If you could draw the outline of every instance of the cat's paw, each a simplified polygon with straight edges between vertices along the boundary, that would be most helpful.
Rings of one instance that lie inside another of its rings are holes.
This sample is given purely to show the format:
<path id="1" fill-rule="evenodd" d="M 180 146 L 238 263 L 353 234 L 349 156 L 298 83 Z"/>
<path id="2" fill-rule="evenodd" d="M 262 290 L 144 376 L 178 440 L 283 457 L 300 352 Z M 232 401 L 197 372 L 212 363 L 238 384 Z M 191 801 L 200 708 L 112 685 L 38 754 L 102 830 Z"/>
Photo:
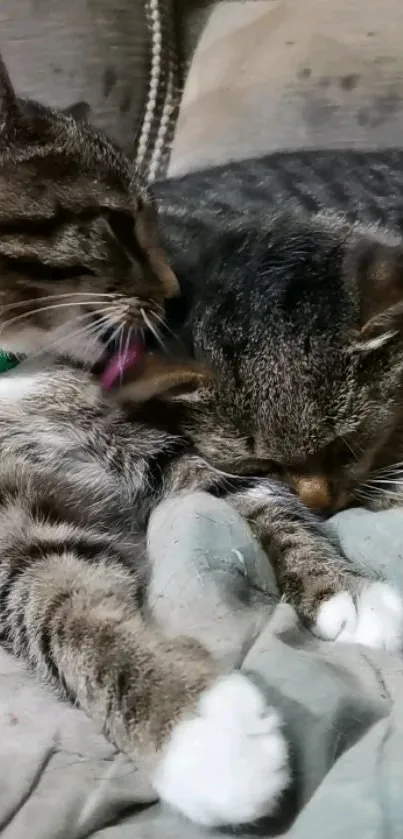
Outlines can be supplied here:
<path id="1" fill-rule="evenodd" d="M 317 635 L 325 639 L 350 643 L 356 643 L 393 652 L 401 651 L 403 644 L 403 602 L 399 594 L 389 585 L 379 582 L 370 582 L 364 586 L 355 597 L 346 591 L 334 595 L 320 606 L 315 629 Z"/>
<path id="2" fill-rule="evenodd" d="M 160 798 L 192 820 L 209 827 L 247 823 L 273 812 L 281 794 L 289 782 L 288 758 L 286 741 L 282 733 L 278 713 L 268 706 L 260 690 L 242 673 L 234 673 L 221 679 L 202 695 L 196 710 L 197 716 L 182 721 L 175 728 L 167 745 L 155 777 L 155 786 Z"/>

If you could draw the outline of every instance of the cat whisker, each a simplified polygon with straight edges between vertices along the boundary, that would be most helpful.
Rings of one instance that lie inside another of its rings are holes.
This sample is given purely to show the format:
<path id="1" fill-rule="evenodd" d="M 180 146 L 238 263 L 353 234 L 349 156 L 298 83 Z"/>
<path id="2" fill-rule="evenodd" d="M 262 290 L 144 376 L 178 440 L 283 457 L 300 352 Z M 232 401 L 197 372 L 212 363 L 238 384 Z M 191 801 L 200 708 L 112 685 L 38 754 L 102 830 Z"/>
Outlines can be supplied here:
<path id="1" fill-rule="evenodd" d="M 119 339 L 120 332 L 121 332 L 124 327 L 122 322 L 121 321 L 115 322 L 116 325 L 114 330 L 112 333 L 108 338 L 105 345 L 106 349 L 108 349 L 115 344 Z"/>
<path id="2" fill-rule="evenodd" d="M 383 492 L 382 488 L 378 487 L 377 486 L 373 484 L 368 479 L 368 481 L 361 485 L 360 490 L 364 489 L 370 491 L 375 494 L 379 494 Z"/>
<path id="3" fill-rule="evenodd" d="M 126 330 L 126 337 L 124 350 L 123 354 L 123 358 L 126 358 L 128 353 L 128 349 L 130 344 L 130 342 L 132 335 L 132 331 L 133 330 L 130 329 Z M 122 384 L 122 379 L 123 371 L 121 371 L 121 382 Z"/>
<path id="4" fill-rule="evenodd" d="M 147 327 L 152 334 L 153 335 L 164 352 L 167 352 L 167 347 L 160 335 L 157 328 L 153 325 L 150 319 L 145 312 L 143 308 L 141 308 L 140 311 L 142 317 Z"/>
<path id="5" fill-rule="evenodd" d="M 104 330 L 105 326 L 110 320 L 109 315 L 106 315 L 96 323 L 92 323 L 86 324 L 75 331 L 71 332 L 67 335 L 62 335 L 56 340 L 47 344 L 35 353 L 30 354 L 30 360 L 46 355 L 50 350 L 63 349 L 62 345 L 68 341 L 70 342 L 79 337 L 84 337 L 86 333 L 90 339 L 95 342 L 100 336 Z M 73 325 L 84 317 L 88 317 L 88 312 L 84 315 L 78 316 L 78 318 L 72 318 L 65 323 L 65 326 Z M 102 355 L 103 349 L 101 347 L 99 355 Z"/>
<path id="6" fill-rule="evenodd" d="M 397 477 L 393 477 L 381 479 L 380 478 L 376 479 L 372 479 L 368 482 L 372 485 L 399 485 L 403 487 L 403 476 Z"/>
<path id="7" fill-rule="evenodd" d="M 369 492 L 371 496 L 371 500 L 382 499 L 389 499 L 395 501 L 401 497 L 403 498 L 403 485 L 398 483 L 396 486 L 398 487 L 397 490 L 389 490 L 384 487 L 379 487 L 368 482 L 362 486 L 356 493 L 365 491 Z"/>
<path id="8" fill-rule="evenodd" d="M 388 498 L 395 499 L 399 497 L 399 492 L 395 490 L 389 490 L 384 487 L 378 487 L 368 482 L 359 487 L 360 488 L 356 490 L 355 495 L 361 494 L 362 497 L 364 493 L 369 500 L 378 500 L 384 498 Z"/>
<path id="9" fill-rule="evenodd" d="M 387 482 L 395 480 L 403 480 L 403 472 L 400 470 L 396 470 L 392 472 L 377 473 L 370 476 L 370 479 L 373 483 L 374 481 L 378 482 L 383 481 Z"/>
<path id="10" fill-rule="evenodd" d="M 89 292 L 68 292 L 70 293 L 52 294 L 3 305 L 0 304 L 0 313 L 8 312 L 16 308 L 49 301 L 53 302 L 67 298 L 71 298 L 72 304 L 75 300 L 75 298 L 81 297 L 87 298 L 87 302 L 92 303 L 94 298 L 102 298 L 105 302 L 111 299 L 115 300 L 119 297 L 123 297 L 123 295 L 117 295 L 113 293 Z M 80 300 L 76 302 L 80 305 L 86 301 Z"/>
<path id="11" fill-rule="evenodd" d="M 58 303 L 47 306 L 43 306 L 28 312 L 23 313 L 5 321 L 0 324 L 0 334 L 7 328 L 20 321 L 34 316 L 35 315 L 48 311 L 53 310 L 80 305 L 80 306 L 85 305 L 82 303 L 78 304 L 75 302 L 68 303 L 64 302 L 62 303 Z M 103 306 L 102 312 L 106 307 L 106 301 L 98 300 L 96 301 L 90 301 L 90 306 Z"/>
<path id="12" fill-rule="evenodd" d="M 156 312 L 154 312 L 154 316 L 156 320 L 160 323 L 162 328 L 167 330 L 170 334 L 175 340 L 179 340 L 179 337 L 172 329 L 168 324 L 165 319 L 165 318 L 160 315 Z"/>
<path id="13" fill-rule="evenodd" d="M 354 492 L 354 498 L 357 502 L 358 501 L 364 505 L 369 503 L 369 504 L 373 503 L 376 499 L 371 493 L 365 492 L 361 490 Z"/>
<path id="14" fill-rule="evenodd" d="M 362 452 L 359 451 L 357 452 L 352 445 L 350 441 L 345 437 L 341 436 L 341 440 L 346 447 L 352 455 L 355 461 L 357 461 L 359 456 Z"/>
<path id="15" fill-rule="evenodd" d="M 119 330 L 118 345 L 119 371 L 119 384 L 122 385 L 124 368 L 124 361 L 122 356 L 123 342 L 124 328 L 122 324 Z"/>
<path id="16" fill-rule="evenodd" d="M 389 465 L 381 468 L 377 470 L 372 474 L 375 476 L 380 475 L 380 476 L 392 474 L 398 474 L 403 473 L 403 461 L 399 461 L 401 462 L 396 462 Z"/>
<path id="17" fill-rule="evenodd" d="M 119 343 L 119 358 L 122 358 L 121 354 L 121 350 L 122 334 L 124 329 L 124 325 L 120 322 L 110 337 L 106 344 L 106 350 L 111 346 L 115 345 L 118 340 Z M 123 369 L 123 365 L 121 362 L 119 372 L 119 378 L 120 384 L 122 383 Z"/>
<path id="18" fill-rule="evenodd" d="M 226 478 L 230 480 L 239 480 L 247 476 L 233 473 L 230 473 L 213 466 L 212 464 L 201 458 L 202 462 L 214 473 L 221 477 Z M 262 476 L 257 476 L 247 475 L 248 481 L 255 481 L 260 484 L 262 480 Z"/>
<path id="19" fill-rule="evenodd" d="M 354 491 L 354 498 L 358 499 L 371 497 L 369 492 L 367 492 L 362 488 L 361 488 Z"/>

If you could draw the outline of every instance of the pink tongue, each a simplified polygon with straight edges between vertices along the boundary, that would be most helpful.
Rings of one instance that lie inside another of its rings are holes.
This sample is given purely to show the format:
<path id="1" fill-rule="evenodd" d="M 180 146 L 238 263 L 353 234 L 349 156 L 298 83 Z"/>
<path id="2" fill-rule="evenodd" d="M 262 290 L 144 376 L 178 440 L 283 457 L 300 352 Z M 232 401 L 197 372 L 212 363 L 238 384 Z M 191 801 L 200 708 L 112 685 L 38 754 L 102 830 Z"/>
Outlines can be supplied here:
<path id="1" fill-rule="evenodd" d="M 134 366 L 142 360 L 144 355 L 144 349 L 141 340 L 136 340 L 124 350 L 115 353 L 107 364 L 105 369 L 101 377 L 101 384 L 104 390 L 110 390 L 117 381 L 129 368 Z"/>

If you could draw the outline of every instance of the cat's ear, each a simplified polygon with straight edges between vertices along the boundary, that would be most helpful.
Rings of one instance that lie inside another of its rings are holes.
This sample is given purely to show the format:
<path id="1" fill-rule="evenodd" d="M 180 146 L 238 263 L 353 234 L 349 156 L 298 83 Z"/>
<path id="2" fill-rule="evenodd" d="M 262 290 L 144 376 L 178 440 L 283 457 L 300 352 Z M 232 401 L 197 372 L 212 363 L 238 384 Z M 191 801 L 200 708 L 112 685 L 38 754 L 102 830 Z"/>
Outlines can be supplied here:
<path id="1" fill-rule="evenodd" d="M 160 245 L 158 227 L 157 210 L 151 201 L 142 201 L 136 213 L 135 229 L 136 237 L 140 245 L 147 255 L 151 268 L 160 281 L 164 292 L 165 299 L 171 298 L 178 295 L 180 291 L 179 284 L 175 274 L 168 262 L 165 254 Z"/>
<path id="2" fill-rule="evenodd" d="M 353 254 L 353 265 L 355 285 L 358 292 L 360 318 L 359 331 L 355 345 L 356 350 L 368 352 L 376 351 L 386 344 L 398 334 L 403 334 L 403 246 L 369 242 L 358 245 Z"/>
<path id="3" fill-rule="evenodd" d="M 9 75 L 2 58 L 0 54 L 0 139 L 16 129 L 20 118 L 20 110 L 17 98 L 12 85 Z"/>
<path id="4" fill-rule="evenodd" d="M 62 109 L 61 113 L 67 116 L 71 116 L 77 122 L 88 122 L 91 110 L 90 104 L 82 100 L 81 100 L 73 104 Z"/>
<path id="5" fill-rule="evenodd" d="M 178 361 L 162 355 L 150 355 L 145 358 L 144 363 L 140 372 L 135 368 L 125 373 L 123 383 L 115 390 L 115 395 L 120 403 L 143 403 L 156 398 L 166 401 L 176 400 L 194 402 L 200 398 L 202 390 L 212 382 L 212 374 L 201 364 L 191 361 Z"/>

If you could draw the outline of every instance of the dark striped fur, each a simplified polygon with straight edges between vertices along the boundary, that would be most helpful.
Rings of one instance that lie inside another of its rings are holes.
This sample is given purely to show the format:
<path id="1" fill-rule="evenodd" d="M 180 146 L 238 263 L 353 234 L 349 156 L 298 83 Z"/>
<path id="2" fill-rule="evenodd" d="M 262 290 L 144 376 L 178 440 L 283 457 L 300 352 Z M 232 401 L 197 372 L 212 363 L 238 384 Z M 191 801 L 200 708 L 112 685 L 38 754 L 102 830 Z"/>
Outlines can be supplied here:
<path id="1" fill-rule="evenodd" d="M 165 358 L 157 391 L 149 374 L 129 380 L 114 396 L 106 399 L 89 369 L 105 350 L 98 325 L 128 329 L 160 324 L 166 299 L 176 291 L 176 282 L 159 247 L 151 199 L 135 178 L 129 162 L 105 139 L 71 118 L 38 105 L 17 101 L 3 67 L 0 76 L 0 199 L 0 344 L 2 349 L 32 356 L 50 346 L 50 360 L 41 358 L 39 374 L 24 366 L 0 381 L 0 629 L 3 645 L 27 662 L 40 678 L 80 705 L 127 755 L 156 758 L 175 724 L 193 711 L 201 693 L 214 683 L 220 667 L 194 641 L 165 639 L 142 606 L 148 571 L 145 545 L 149 516 L 159 501 L 177 492 L 203 490 L 228 499 L 251 525 L 273 563 L 281 592 L 310 624 L 324 600 L 339 591 L 360 592 L 362 583 L 323 532 L 321 523 L 297 497 L 304 480 L 328 481 L 328 507 L 336 504 L 344 489 L 336 481 L 347 476 L 350 501 L 365 474 L 346 472 L 344 436 L 360 432 L 372 464 L 385 462 L 387 442 L 381 434 L 394 428 L 403 360 L 397 311 L 391 321 L 384 317 L 399 288 L 402 244 L 383 233 L 336 219 L 272 214 L 272 203 L 289 190 L 292 200 L 300 197 L 292 177 L 292 158 L 278 156 L 273 163 L 245 163 L 157 187 L 166 246 L 182 285 L 183 299 L 172 308 L 170 328 L 179 333 L 185 357 L 194 354 L 202 369 L 187 361 L 173 369 Z M 381 338 L 385 321 L 394 334 L 373 354 L 365 337 L 356 354 L 351 351 L 369 317 L 383 316 L 370 340 Z M 326 192 L 328 157 L 305 158 L 305 168 Z M 391 279 L 383 298 L 376 284 L 381 275 Z M 148 382 L 150 399 L 140 402 L 138 388 Z M 300 188 L 304 206 L 313 207 L 310 191 Z M 380 167 L 374 157 L 369 167 L 379 181 Z M 363 268 L 361 254 L 372 254 Z M 359 157 L 352 168 L 360 172 Z"/>

